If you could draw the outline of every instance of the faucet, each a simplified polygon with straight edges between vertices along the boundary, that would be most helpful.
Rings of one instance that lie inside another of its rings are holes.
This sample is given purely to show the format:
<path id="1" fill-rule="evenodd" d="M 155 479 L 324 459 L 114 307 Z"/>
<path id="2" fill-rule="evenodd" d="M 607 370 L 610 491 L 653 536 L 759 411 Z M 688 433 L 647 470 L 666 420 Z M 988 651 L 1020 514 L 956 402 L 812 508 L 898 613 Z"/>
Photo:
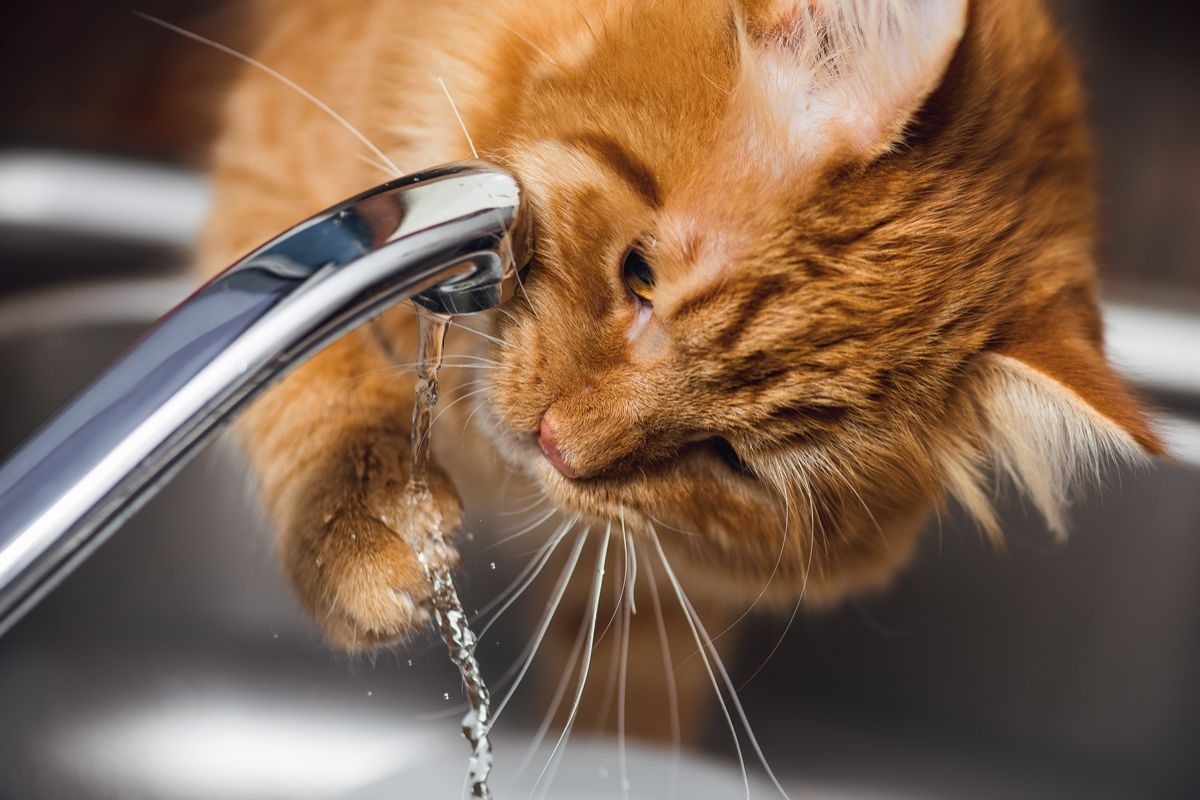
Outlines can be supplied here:
<path id="1" fill-rule="evenodd" d="M 295 226 L 231 266 L 158 321 L 126 353 L 0 466 L 0 636 L 4 633 L 91 553 L 263 390 L 330 342 L 407 298 L 440 315 L 469 314 L 493 308 L 510 298 L 532 251 L 532 228 L 522 189 L 511 173 L 481 162 L 458 162 L 393 180 L 347 200 Z"/>

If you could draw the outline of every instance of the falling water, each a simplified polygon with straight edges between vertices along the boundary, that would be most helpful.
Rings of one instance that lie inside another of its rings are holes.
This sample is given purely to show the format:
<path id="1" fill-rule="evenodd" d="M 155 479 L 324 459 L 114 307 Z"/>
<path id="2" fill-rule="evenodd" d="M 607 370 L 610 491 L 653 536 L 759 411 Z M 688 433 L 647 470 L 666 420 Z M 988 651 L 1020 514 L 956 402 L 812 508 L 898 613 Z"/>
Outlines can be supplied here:
<path id="1" fill-rule="evenodd" d="M 438 400 L 438 373 L 443 359 L 444 340 L 449 320 L 419 308 L 419 349 L 412 431 L 412 470 L 406 493 L 406 506 L 409 511 L 408 534 L 431 586 L 435 619 L 452 661 L 459 670 L 467 693 L 470 709 L 462 721 L 463 734 L 472 749 L 468 774 L 474 798 L 492 798 L 487 781 L 492 768 L 492 751 L 487 731 L 491 723 L 490 696 L 474 654 L 476 641 L 458 596 L 450 571 L 441 565 L 445 560 L 433 557 L 437 551 L 446 548 L 446 533 L 434 509 L 427 478 L 430 453 L 430 433 L 433 410 Z"/>

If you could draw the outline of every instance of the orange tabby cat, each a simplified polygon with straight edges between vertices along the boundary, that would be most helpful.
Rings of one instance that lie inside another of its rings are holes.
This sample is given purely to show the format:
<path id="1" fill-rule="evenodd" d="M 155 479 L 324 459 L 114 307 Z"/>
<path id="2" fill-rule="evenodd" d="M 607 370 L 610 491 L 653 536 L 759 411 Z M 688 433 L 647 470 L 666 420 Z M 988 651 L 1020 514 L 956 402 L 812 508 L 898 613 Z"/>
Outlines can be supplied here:
<path id="1" fill-rule="evenodd" d="M 493 318 L 471 320 L 495 341 L 462 333 L 450 351 L 486 353 L 481 435 L 447 445 L 441 458 L 460 485 L 493 489 L 497 478 L 478 474 L 492 446 L 570 518 L 629 531 L 644 557 L 661 545 L 694 600 L 711 608 L 744 607 L 769 585 L 768 599 L 823 603 L 885 584 L 909 559 L 924 518 L 949 494 L 996 534 L 987 485 L 991 471 L 1011 477 L 1060 533 L 1073 479 L 1109 457 L 1133 458 L 1162 449 L 1137 404 L 1105 362 L 1094 280 L 1090 152 L 1073 65 L 1038 0 L 444 0 L 311 0 L 259 3 L 264 38 L 254 56 L 324 100 L 406 172 L 477 153 L 513 169 L 532 197 L 538 246 L 520 297 Z M 389 366 L 413 360 L 412 312 L 398 310 L 333 345 L 256 404 L 240 428 L 299 597 L 335 643 L 357 648 L 391 642 L 425 621 L 428 587 L 412 553 L 386 522 L 401 518 L 412 398 L 412 380 Z M 264 71 L 247 69 L 231 99 L 215 165 L 218 210 L 206 234 L 206 264 L 218 268 L 290 223 L 384 178 L 355 137 L 323 110 Z M 443 514 L 456 521 L 460 502 L 441 472 L 434 489 Z M 466 391 L 466 370 L 450 369 L 445 396 Z M 450 409 L 462 425 L 474 405 Z"/>

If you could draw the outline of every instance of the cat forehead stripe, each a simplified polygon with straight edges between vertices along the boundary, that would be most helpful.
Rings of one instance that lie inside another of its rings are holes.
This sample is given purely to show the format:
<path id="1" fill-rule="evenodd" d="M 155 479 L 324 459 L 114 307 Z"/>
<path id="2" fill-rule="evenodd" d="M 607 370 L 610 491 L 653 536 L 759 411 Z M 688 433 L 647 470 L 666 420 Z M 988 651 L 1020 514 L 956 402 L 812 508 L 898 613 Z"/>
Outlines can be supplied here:
<path id="1" fill-rule="evenodd" d="M 661 191 L 658 181 L 649 165 L 617 141 L 603 134 L 592 132 L 579 132 L 566 137 L 561 141 L 584 151 L 619 175 L 651 206 L 657 208 L 662 204 Z"/>

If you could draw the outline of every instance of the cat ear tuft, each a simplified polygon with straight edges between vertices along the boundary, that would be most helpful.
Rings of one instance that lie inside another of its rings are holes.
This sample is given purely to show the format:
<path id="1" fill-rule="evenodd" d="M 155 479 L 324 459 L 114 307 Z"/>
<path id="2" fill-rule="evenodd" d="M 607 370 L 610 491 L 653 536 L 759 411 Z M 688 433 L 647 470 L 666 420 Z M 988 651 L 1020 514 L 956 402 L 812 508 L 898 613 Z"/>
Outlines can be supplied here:
<path id="1" fill-rule="evenodd" d="M 1006 347 L 983 357 L 975 390 L 984 458 L 1013 480 L 1044 516 L 1049 528 L 1060 537 L 1066 534 L 1065 514 L 1075 484 L 1087 476 L 1099 476 L 1102 467 L 1111 462 L 1140 462 L 1152 455 L 1164 455 L 1164 448 L 1133 395 L 1103 359 L 1099 347 L 1083 340 L 1043 341 L 1036 344 Z M 979 500 L 955 491 L 972 511 Z M 995 522 L 986 512 L 980 518 L 985 527 L 994 530 Z"/>
<path id="2" fill-rule="evenodd" d="M 793 140 L 808 148 L 834 142 L 858 155 L 872 157 L 891 148 L 912 116 L 941 81 L 966 27 L 967 0 L 771 0 L 747 22 L 742 51 L 748 75 L 767 103 L 786 125 Z"/>

